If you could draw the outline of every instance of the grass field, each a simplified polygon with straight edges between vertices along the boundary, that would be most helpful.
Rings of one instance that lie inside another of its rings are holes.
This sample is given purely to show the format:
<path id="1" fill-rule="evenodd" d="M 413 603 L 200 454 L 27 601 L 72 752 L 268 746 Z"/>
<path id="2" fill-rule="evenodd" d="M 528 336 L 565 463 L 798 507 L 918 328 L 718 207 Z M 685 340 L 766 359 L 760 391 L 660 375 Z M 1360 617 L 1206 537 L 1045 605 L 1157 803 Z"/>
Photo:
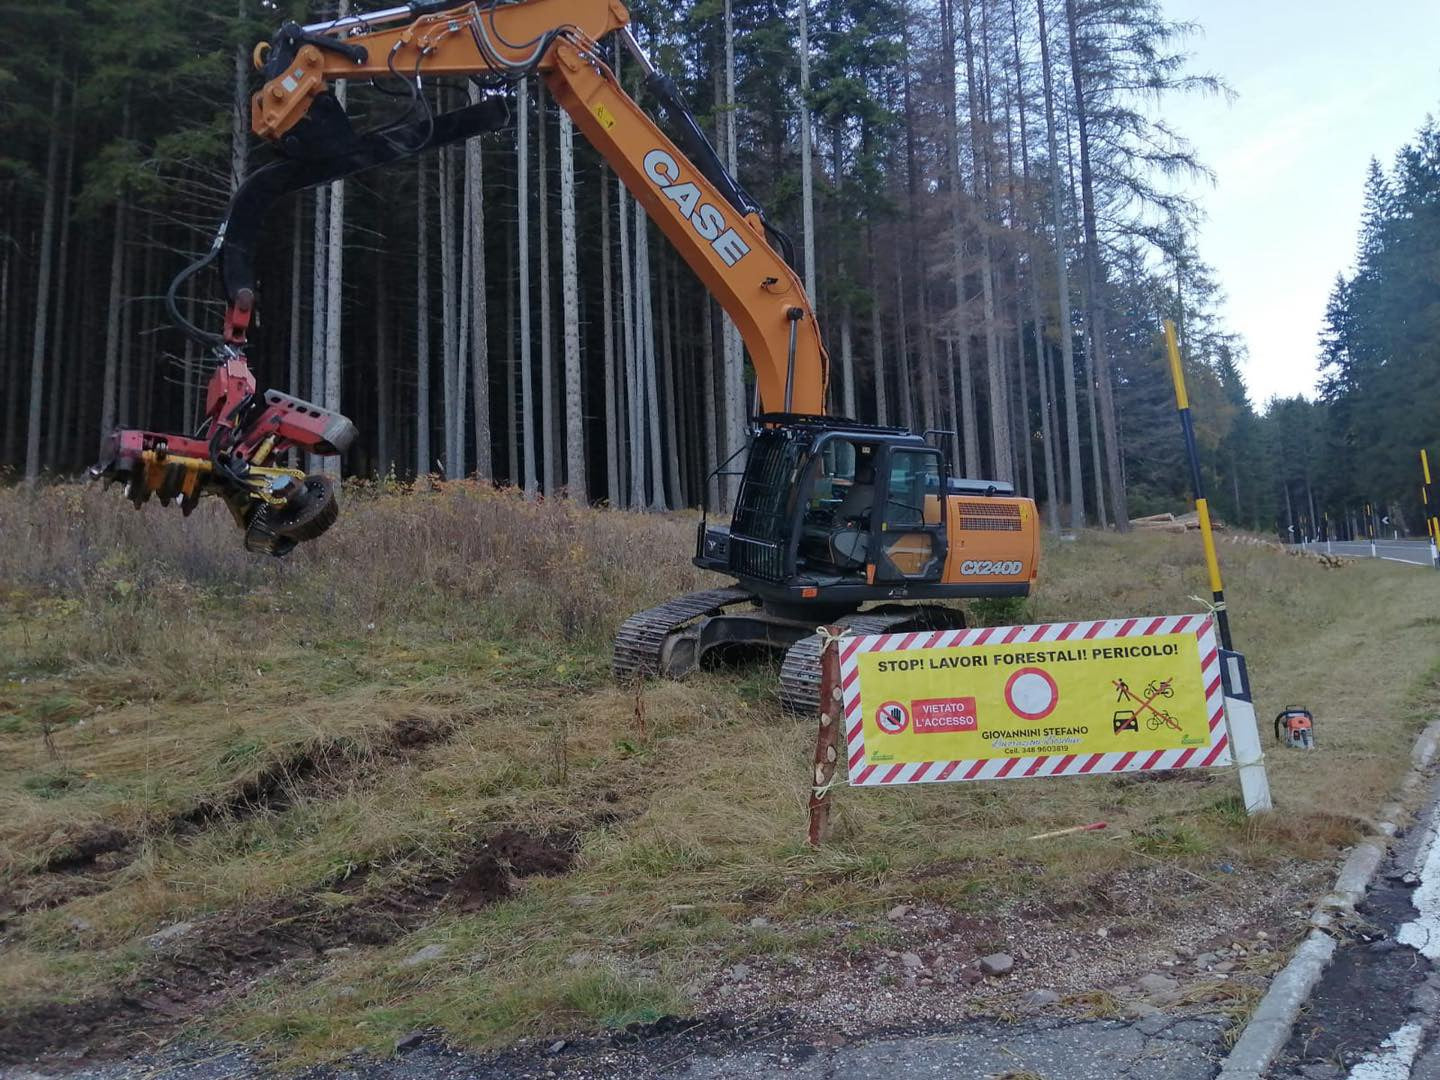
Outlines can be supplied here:
<path id="1" fill-rule="evenodd" d="M 195 1027 L 268 1039 L 279 1054 L 310 1058 L 391 1046 L 401 1032 L 434 1025 L 470 1046 L 609 1026 L 715 1007 L 726 966 L 865 967 L 877 978 L 903 937 L 885 913 L 898 903 L 974 917 L 973 948 L 986 948 L 1008 919 L 1075 936 L 1102 922 L 1140 954 L 1240 893 L 1279 919 L 1393 788 L 1415 732 L 1436 714 L 1440 583 L 1422 569 L 1366 561 L 1334 570 L 1259 544 L 1222 544 L 1237 644 L 1249 658 L 1262 728 L 1282 704 L 1306 703 L 1317 715 L 1320 751 L 1268 756 L 1279 813 L 1247 823 L 1228 773 L 1179 784 L 1096 779 L 932 786 L 913 791 L 839 791 L 834 842 L 816 853 L 802 842 L 813 720 L 783 718 L 773 700 L 773 669 L 707 672 L 687 682 L 618 687 L 608 677 L 609 634 L 629 612 L 715 580 L 689 567 L 693 519 L 608 513 L 454 484 L 430 495 L 354 492 L 333 532 L 283 563 L 245 555 L 224 512 L 132 511 L 117 494 L 70 487 L 0 494 L 0 1060 L 53 1050 L 66 1038 L 94 1045 Z M 1040 586 L 1021 616 L 1031 620 L 1195 611 L 1206 582 L 1195 537 L 1091 535 L 1047 545 Z M 1108 832 L 1031 843 L 1028 835 L 1103 819 Z M 1005 1004 L 981 985 L 966 1008 L 991 1012 Z M 1124 899 L 1125 883 L 1144 880 L 1145 903 Z"/>

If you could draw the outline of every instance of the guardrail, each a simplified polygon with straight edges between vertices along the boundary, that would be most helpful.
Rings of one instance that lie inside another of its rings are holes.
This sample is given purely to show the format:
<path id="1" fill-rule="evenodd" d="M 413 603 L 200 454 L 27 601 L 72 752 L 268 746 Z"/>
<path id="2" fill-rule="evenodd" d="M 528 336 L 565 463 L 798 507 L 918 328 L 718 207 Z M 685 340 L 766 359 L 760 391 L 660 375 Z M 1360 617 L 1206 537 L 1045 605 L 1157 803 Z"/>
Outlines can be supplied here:
<path id="1" fill-rule="evenodd" d="M 1377 539 L 1371 540 L 1344 541 L 1312 540 L 1290 545 L 1299 550 L 1322 553 L 1350 558 L 1372 558 L 1421 566 L 1440 567 L 1440 557 L 1433 542 L 1425 540 Z"/>

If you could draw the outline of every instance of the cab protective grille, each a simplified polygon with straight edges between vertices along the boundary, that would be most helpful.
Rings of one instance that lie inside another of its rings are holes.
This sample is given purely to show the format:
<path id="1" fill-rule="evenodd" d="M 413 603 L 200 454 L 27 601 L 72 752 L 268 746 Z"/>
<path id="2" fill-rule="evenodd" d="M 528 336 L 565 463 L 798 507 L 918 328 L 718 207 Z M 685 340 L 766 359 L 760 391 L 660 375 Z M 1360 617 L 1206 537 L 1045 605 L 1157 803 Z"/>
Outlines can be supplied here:
<path id="1" fill-rule="evenodd" d="M 794 510 L 795 478 L 803 450 L 802 440 L 783 429 L 769 429 L 758 433 L 752 442 L 731 525 L 728 558 L 730 572 L 781 583 L 789 576 L 791 518 Z"/>

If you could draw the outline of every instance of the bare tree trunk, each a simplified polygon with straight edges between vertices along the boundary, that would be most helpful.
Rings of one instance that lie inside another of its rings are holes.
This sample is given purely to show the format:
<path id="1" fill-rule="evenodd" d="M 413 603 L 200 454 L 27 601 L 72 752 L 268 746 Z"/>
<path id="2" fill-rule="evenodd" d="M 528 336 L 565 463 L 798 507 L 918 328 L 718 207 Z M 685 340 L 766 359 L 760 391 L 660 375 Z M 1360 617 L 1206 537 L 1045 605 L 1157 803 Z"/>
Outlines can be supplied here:
<path id="1" fill-rule="evenodd" d="M 1129 532 L 1129 514 L 1121 461 L 1118 429 L 1113 393 L 1113 374 L 1108 352 L 1106 325 L 1103 268 L 1101 264 L 1094 200 L 1094 184 L 1090 158 L 1087 107 L 1083 90 L 1074 0 L 1065 0 L 1080 157 L 1082 207 L 1090 330 L 1105 441 L 1106 473 L 1117 532 Z M 1102 482 L 1097 472 L 1097 486 Z"/>
<path id="2" fill-rule="evenodd" d="M 341 347 L 342 323 L 345 184 L 342 179 L 331 183 L 327 223 L 329 232 L 326 295 L 325 364 L 323 401 L 326 408 L 336 412 L 341 412 L 342 360 Z M 341 457 L 329 454 L 322 459 L 322 470 L 337 479 L 341 474 Z"/>
<path id="3" fill-rule="evenodd" d="M 894 247 L 896 295 L 897 370 L 896 374 L 900 414 L 903 425 L 912 430 L 915 426 L 912 375 L 904 277 L 900 245 L 896 243 Z M 889 423 L 883 380 L 877 380 L 877 422 L 883 426 Z"/>
<path id="4" fill-rule="evenodd" d="M 345 203 L 345 180 L 336 180 L 331 183 L 328 211 L 328 225 L 325 346 L 324 407 L 337 412 L 341 412 L 342 362 L 341 350 Z M 337 454 L 322 458 L 322 468 L 328 474 L 338 479 L 341 474 L 341 459 Z M 336 81 L 334 93 L 341 108 L 345 107 L 347 95 L 347 80 Z M 338 11 L 340 18 L 348 14 L 351 0 L 340 0 Z"/>
<path id="5" fill-rule="evenodd" d="M 234 55 L 234 71 L 233 94 L 231 104 L 231 181 L 230 188 L 232 195 L 244 180 L 248 172 L 248 142 L 250 131 L 250 111 L 249 74 L 251 69 L 250 52 L 244 45 L 237 44 Z M 243 23 L 247 15 L 247 0 L 238 0 L 237 13 L 238 21 Z M 340 12 L 343 16 L 348 8 L 348 0 L 344 1 Z"/>
<path id="6" fill-rule="evenodd" d="M 475 253 L 473 243 L 474 194 L 471 182 L 470 140 L 455 156 L 459 159 L 455 167 L 460 190 L 458 197 L 461 210 L 459 223 L 460 273 L 457 288 L 458 323 L 457 328 L 455 438 L 455 476 L 462 477 L 469 475 L 467 456 L 467 435 L 468 401 L 472 389 L 469 384 L 474 300 L 473 282 Z"/>
<path id="7" fill-rule="evenodd" d="M 622 325 L 624 329 L 625 377 L 627 426 L 629 431 L 629 507 L 643 507 L 645 478 L 645 446 L 639 393 L 640 381 L 639 375 L 643 365 L 639 355 L 639 338 L 637 292 L 630 247 L 629 195 L 622 186 L 618 191 L 618 208 L 620 232 L 622 281 Z M 637 217 L 643 214 L 637 203 L 634 209 Z"/>
<path id="8" fill-rule="evenodd" d="M 955 32 L 952 0 L 940 0 L 942 51 L 945 66 L 944 83 L 946 89 L 945 124 L 946 173 L 948 178 L 950 222 L 952 233 L 952 255 L 955 301 L 953 333 L 958 354 L 960 391 L 960 422 L 963 450 L 962 471 L 971 476 L 978 476 L 982 473 L 969 345 L 968 298 L 966 294 L 965 231 L 962 207 L 963 181 L 960 169 L 960 144 L 958 110 L 958 92 L 955 76 L 956 60 L 954 48 Z"/>
<path id="9" fill-rule="evenodd" d="M 971 15 L 971 0 L 961 0 L 968 96 L 971 119 L 971 135 L 975 167 L 975 186 L 981 213 L 978 231 L 980 242 L 980 267 L 987 373 L 990 396 L 989 411 L 993 478 L 1012 481 L 1014 475 L 1011 443 L 1007 382 L 998 338 L 991 237 L 993 214 L 990 195 L 991 180 L 990 137 L 982 118 L 980 100 L 982 89 L 976 77 Z"/>
<path id="10" fill-rule="evenodd" d="M 99 397 L 93 391 L 93 382 L 75 377 L 67 378 L 64 389 L 59 454 L 61 460 L 75 464 L 88 464 L 87 446 L 92 412 L 98 415 Z M 97 305 L 86 305 L 72 328 L 75 342 L 92 341 L 99 337 L 103 323 L 103 310 Z M 73 275 L 78 283 L 96 281 L 97 249 L 91 230 L 87 229 L 82 233 L 78 272 Z M 80 348 L 74 348 L 71 370 L 75 374 L 85 369 Z M 0 324 L 5 320 L 4 300 L 0 298 Z M 0 297 L 5 292 L 4 282 L 0 279 Z"/>
<path id="11" fill-rule="evenodd" d="M 36 288 L 36 303 L 32 342 L 25 471 L 26 482 L 33 485 L 38 478 L 40 467 L 40 438 L 44 397 L 45 351 L 48 322 L 57 191 L 59 186 L 60 145 L 61 137 L 60 112 L 63 79 L 58 72 L 53 79 L 51 110 L 51 128 L 47 157 L 44 201 L 40 236 Z"/>
<path id="12" fill-rule="evenodd" d="M 468 199 L 470 206 L 466 235 L 470 253 L 470 272 L 468 283 L 471 299 L 471 342 L 470 363 L 473 397 L 476 474 L 481 481 L 491 481 L 493 477 L 489 353 L 487 282 L 485 262 L 485 221 L 483 171 L 483 144 L 476 138 L 466 144 L 466 168 Z M 480 100 L 479 90 L 472 83 L 469 88 L 469 100 L 472 105 Z"/>
<path id="13" fill-rule="evenodd" d="M 506 381 L 506 437 L 508 460 L 507 480 L 510 485 L 521 488 L 523 482 L 520 471 L 520 435 L 517 422 L 517 373 L 519 365 L 519 354 L 517 344 L 517 301 L 518 279 L 516 243 L 518 229 L 507 230 L 508 272 L 506 282 L 506 324 L 507 346 Z M 517 103 L 522 100 L 517 94 Z"/>
<path id="14" fill-rule="evenodd" d="M 519 110 L 517 138 L 517 187 L 518 209 L 519 314 L 521 403 L 520 432 L 523 440 L 524 490 L 527 496 L 534 496 L 537 486 L 534 433 L 534 399 L 531 339 L 529 236 L 529 105 L 528 77 L 520 79 L 516 98 Z"/>
<path id="15" fill-rule="evenodd" d="M 125 298 L 121 308 L 120 337 L 120 349 L 117 412 L 119 423 L 123 426 L 130 426 L 135 418 L 132 410 L 134 381 L 132 370 L 134 307 L 135 303 L 135 291 L 132 286 L 135 251 L 128 246 L 122 268 L 122 293 Z"/>
<path id="16" fill-rule="evenodd" d="M 463 476 L 463 463 L 458 460 L 456 444 L 460 426 L 458 402 L 461 387 L 458 378 L 458 362 L 461 349 L 459 338 L 459 316 L 457 310 L 454 178 L 454 157 L 451 146 L 438 150 L 438 187 L 442 331 L 441 335 L 443 444 L 443 473 L 446 480 Z"/>
<path id="17" fill-rule="evenodd" d="M 1072 531 L 1084 529 L 1085 521 L 1079 435 L 1078 410 L 1073 349 L 1073 324 L 1071 310 L 1061 170 L 1056 128 L 1052 71 L 1045 14 L 1045 0 L 1037 0 L 1046 118 L 1047 143 L 1051 181 L 1051 199 L 1056 261 L 1059 331 L 1066 417 L 1069 476 L 1069 525 Z"/>
<path id="18" fill-rule="evenodd" d="M 422 156 L 417 159 L 417 250 L 417 333 L 416 470 L 417 480 L 422 480 L 431 473 L 430 420 L 431 334 L 430 317 L 428 175 L 425 165 L 426 158 Z"/>
<path id="19" fill-rule="evenodd" d="M 376 432 L 377 453 L 375 473 L 383 480 L 391 474 L 393 466 L 391 447 L 391 386 L 392 378 L 390 356 L 390 305 L 388 299 L 386 261 L 382 253 L 376 260 L 375 338 Z"/>
<path id="20" fill-rule="evenodd" d="M 300 374 L 303 348 L 301 344 L 302 322 L 301 282 L 303 270 L 303 202 L 297 199 L 294 203 L 291 243 L 291 258 L 289 288 L 289 315 L 287 348 L 288 358 L 288 391 L 293 397 L 301 398 Z M 192 369 L 192 343 L 187 335 L 185 347 L 184 430 L 189 430 L 194 421 L 193 396 L 197 379 Z M 286 454 L 290 468 L 298 468 L 299 450 L 293 448 Z M 189 289 L 190 309 L 186 316 L 193 319 L 193 277 Z"/>
<path id="21" fill-rule="evenodd" d="M 4 411 L 0 415 L 0 461 L 8 462 L 14 460 L 18 449 L 19 411 L 20 388 L 19 384 L 21 363 L 18 350 L 13 345 L 15 334 L 15 323 L 11 316 L 11 266 L 13 257 L 11 244 L 0 245 L 0 359 L 4 360 L 3 371 L 4 377 L 0 381 L 0 386 L 4 391 Z"/>
<path id="22" fill-rule="evenodd" d="M 939 399 L 939 361 L 936 348 L 936 337 L 930 309 L 930 283 L 926 275 L 918 274 L 916 281 L 917 328 L 921 400 L 920 407 L 921 424 L 926 430 L 937 427 L 937 418 L 941 410 Z"/>
<path id="23" fill-rule="evenodd" d="M 618 422 L 616 438 L 620 460 L 617 465 L 619 485 L 618 507 L 628 507 L 632 505 L 631 474 L 633 467 L 633 456 L 630 450 L 631 436 L 631 413 L 630 380 L 628 371 L 629 355 L 622 348 L 626 340 L 617 326 L 616 405 Z M 629 319 L 623 300 L 629 286 L 628 263 L 623 270 L 617 303 L 621 303 L 620 317 L 622 321 Z M 626 193 L 623 184 L 617 184 L 617 203 L 623 201 Z M 628 240 L 624 234 L 625 225 L 621 230 L 622 247 L 628 247 Z"/>
<path id="24" fill-rule="evenodd" d="M 946 341 L 946 356 L 947 364 L 951 370 L 951 395 L 950 400 L 951 414 L 955 419 L 956 430 L 962 425 L 959 416 L 962 407 L 957 398 L 955 367 L 955 342 L 947 336 Z M 952 466 L 960 475 L 967 475 L 964 462 L 959 460 L 961 452 L 960 439 L 951 439 Z M 975 464 L 976 476 L 980 471 L 978 460 Z"/>
<path id="25" fill-rule="evenodd" d="M 152 412 L 155 382 L 154 377 L 155 351 L 146 347 L 141 352 L 139 367 L 140 374 L 136 382 L 136 418 L 139 427 L 147 429 L 152 427 Z M 132 300 L 133 320 L 144 320 L 145 306 L 156 293 L 156 249 L 154 243 L 146 245 L 142 266 L 138 292 Z M 140 334 L 127 331 L 127 337 L 133 341 Z M 142 330 L 148 329 L 142 325 Z"/>
<path id="26" fill-rule="evenodd" d="M 678 436 L 678 410 L 675 353 L 671 312 L 671 273 L 668 252 L 662 248 L 658 260 L 658 270 L 660 286 L 660 356 L 663 370 L 660 374 L 665 438 L 667 446 L 665 458 L 669 495 L 668 505 L 678 507 L 684 505 L 684 496 L 680 478 L 681 442 Z"/>
<path id="27" fill-rule="evenodd" d="M 852 335 L 852 313 L 847 303 L 842 310 L 840 324 L 840 357 L 843 386 L 842 391 L 842 412 L 845 417 L 854 419 L 857 402 L 855 390 L 855 370 Z"/>
<path id="28" fill-rule="evenodd" d="M 555 424 L 555 396 L 549 236 L 549 182 L 547 162 L 547 95 L 544 82 L 537 82 L 537 148 L 540 303 L 542 449 L 544 490 L 547 495 L 556 494 L 558 461 Z"/>
<path id="29" fill-rule="evenodd" d="M 121 309 L 123 302 L 123 281 L 124 256 L 128 226 L 128 209 L 126 196 L 123 192 L 117 199 L 115 214 L 110 269 L 110 288 L 107 313 L 100 438 L 103 443 L 117 425 L 118 416 L 117 371 L 120 341 Z M 123 133 L 128 137 L 129 127 L 129 102 L 124 107 Z"/>
<path id="30" fill-rule="evenodd" d="M 59 465 L 60 437 L 64 430 L 62 419 L 62 390 L 78 381 L 70 371 L 79 367 L 78 358 L 75 364 L 65 365 L 67 334 L 74 317 L 67 309 L 68 279 L 70 275 L 71 206 L 76 150 L 75 124 L 76 120 L 76 96 L 72 91 L 66 142 L 66 158 L 61 181 L 62 199 L 59 212 L 60 230 L 58 249 L 59 256 L 56 278 L 55 322 L 51 354 L 54 359 L 54 371 L 51 379 L 45 444 L 44 459 L 52 469 Z"/>
<path id="31" fill-rule="evenodd" d="M 655 333 L 647 216 L 638 209 L 635 215 L 635 254 L 637 285 L 639 350 L 643 366 L 643 407 L 649 438 L 649 509 L 656 511 L 666 511 L 663 478 L 664 468 L 656 358 Z"/>
<path id="32" fill-rule="evenodd" d="M 1035 230 L 1027 219 L 1024 232 L 1029 267 L 1028 292 L 1036 364 L 1037 390 L 1041 415 L 1041 430 L 1044 472 L 1047 493 L 1046 516 L 1050 530 L 1058 534 L 1060 529 L 1059 514 L 1060 495 L 1057 479 L 1057 425 L 1052 414 L 1043 318 L 1039 293 Z M 1031 189 L 1024 77 L 1021 56 L 1021 36 L 1017 0 L 1010 0 L 1016 83 L 1016 102 L 1019 125 L 1019 150 L 1025 206 L 1029 207 Z M 1019 272 L 1019 245 L 1017 245 L 1017 276 Z M 1024 362 L 1022 342 L 1021 366 Z"/>
<path id="33" fill-rule="evenodd" d="M 611 506 L 623 505 L 619 494 L 620 456 L 622 445 L 618 431 L 617 386 L 615 366 L 611 224 L 610 219 L 610 170 L 601 164 L 600 171 L 601 264 L 602 316 L 606 443 L 606 496 Z"/>
<path id="34" fill-rule="evenodd" d="M 329 259 L 327 218 L 329 190 L 318 186 L 315 190 L 315 204 L 312 243 L 311 349 L 309 400 L 323 407 L 325 402 L 326 288 L 329 275 L 328 267 Z M 310 453 L 308 470 L 320 471 L 322 459 L 319 455 Z"/>
<path id="35" fill-rule="evenodd" d="M 889 406 L 886 398 L 884 350 L 884 326 L 878 272 L 876 265 L 877 259 L 873 241 L 873 232 L 867 230 L 869 281 L 872 298 L 871 311 L 871 334 L 872 366 L 878 423 L 885 424 Z"/>
<path id="36" fill-rule="evenodd" d="M 1102 434 L 1098 418 L 1096 374 L 1094 359 L 1094 322 L 1086 321 L 1089 328 L 1089 348 L 1084 350 L 1084 368 L 1088 403 L 1097 523 L 1102 530 L 1108 526 L 1105 498 L 1105 486 L 1101 450 Z M 1082 288 L 1081 297 L 1086 309 L 1093 311 L 1093 301 L 1090 297 L 1088 288 Z"/>
<path id="37" fill-rule="evenodd" d="M 713 321 L 713 299 L 707 292 L 703 298 L 701 327 L 702 389 L 701 414 L 705 429 L 706 475 L 705 505 L 707 509 L 720 505 L 721 487 L 719 478 L 710 479 L 710 474 L 719 466 L 716 419 L 713 404 L 716 398 L 715 358 Z"/>
<path id="38" fill-rule="evenodd" d="M 725 382 L 725 409 L 726 423 L 725 454 L 728 459 L 745 445 L 746 411 L 743 352 L 738 330 L 727 314 L 723 319 L 724 330 L 723 343 Z M 735 87 L 734 22 L 732 0 L 723 0 L 724 30 L 725 90 L 723 122 L 724 134 L 725 164 L 732 174 L 737 170 L 738 152 L 735 107 L 736 98 Z M 725 484 L 724 504 L 728 509 L 738 491 L 738 484 Z M 731 466 L 740 464 L 738 456 Z"/>
<path id="39" fill-rule="evenodd" d="M 573 135 L 573 125 L 568 113 L 561 111 L 559 126 L 559 150 L 561 221 L 562 292 L 565 362 L 566 444 L 567 461 L 566 486 L 569 497 L 581 502 L 588 501 L 584 428 L 584 399 L 581 377 L 579 326 L 579 289 L 578 284 Z"/>
<path id="40" fill-rule="evenodd" d="M 800 83 L 799 87 L 800 113 L 802 209 L 802 222 L 805 289 L 813 305 L 816 300 L 816 264 L 814 234 L 814 212 L 811 116 L 809 102 L 810 89 L 809 72 L 808 0 L 799 0 L 799 39 Z"/>
<path id="41" fill-rule="evenodd" d="M 1060 503 L 1065 504 L 1069 501 L 1068 483 L 1069 471 L 1065 464 L 1066 459 L 1064 451 L 1068 444 L 1068 438 L 1062 438 L 1062 430 L 1060 417 L 1062 394 L 1056 389 L 1054 360 L 1047 350 L 1044 354 L 1043 382 L 1051 404 L 1051 427 L 1054 434 L 1056 469 L 1057 497 Z"/>

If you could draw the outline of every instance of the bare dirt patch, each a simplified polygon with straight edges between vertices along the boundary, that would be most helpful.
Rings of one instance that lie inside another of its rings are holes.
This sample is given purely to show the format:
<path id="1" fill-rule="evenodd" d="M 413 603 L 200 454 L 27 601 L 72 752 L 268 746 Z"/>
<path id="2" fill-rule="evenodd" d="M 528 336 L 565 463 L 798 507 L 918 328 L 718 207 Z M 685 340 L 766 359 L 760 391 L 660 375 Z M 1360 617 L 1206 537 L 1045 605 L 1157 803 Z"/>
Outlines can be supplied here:
<path id="1" fill-rule="evenodd" d="M 391 765 L 450 737 L 458 726 L 453 720 L 414 715 L 393 720 L 373 741 L 365 744 L 333 740 L 305 746 L 262 767 L 254 774 L 183 811 L 138 830 L 128 831 L 105 825 L 80 825 L 51 839 L 42 865 L 8 890 L 0 892 L 0 930 L 14 916 L 61 906 L 71 900 L 107 891 L 112 873 L 127 866 L 147 840 L 163 836 L 186 837 L 221 824 L 242 821 L 263 814 L 283 813 L 307 799 L 323 798 L 342 785 L 355 784 L 375 775 L 381 765 Z"/>
<path id="2" fill-rule="evenodd" d="M 336 739 L 305 747 L 286 757 L 269 764 L 236 787 L 171 818 L 159 831 L 180 834 L 227 820 L 240 820 L 262 813 L 284 812 L 304 798 L 323 796 L 335 783 L 355 781 L 374 771 L 377 761 L 398 759 L 442 741 L 452 735 L 457 725 L 451 720 L 418 716 L 405 716 L 391 722 L 383 733 L 363 745 Z"/>
<path id="3" fill-rule="evenodd" d="M 572 867 L 578 836 L 570 831 L 536 836 L 508 827 L 482 839 L 463 854 L 460 871 L 433 872 L 403 885 L 372 893 L 365 891 L 369 873 L 361 872 L 327 890 L 218 915 L 195 924 L 177 924 L 148 940 L 155 953 L 133 976 L 99 994 L 68 1004 L 50 1003 L 0 1016 L 0 1064 L 55 1061 L 60 1058 L 121 1056 L 246 993 L 258 979 L 321 956 L 325 950 L 351 945 L 380 946 L 421 925 L 446 907 L 470 911 L 511 897 L 520 878 L 563 874 Z"/>
<path id="4" fill-rule="evenodd" d="M 108 826 L 98 825 L 81 829 L 71 836 L 62 839 L 46 861 L 45 870 L 51 873 L 68 873 L 94 866 L 101 856 L 112 856 L 121 854 L 131 844 L 131 838 L 119 830 Z"/>

